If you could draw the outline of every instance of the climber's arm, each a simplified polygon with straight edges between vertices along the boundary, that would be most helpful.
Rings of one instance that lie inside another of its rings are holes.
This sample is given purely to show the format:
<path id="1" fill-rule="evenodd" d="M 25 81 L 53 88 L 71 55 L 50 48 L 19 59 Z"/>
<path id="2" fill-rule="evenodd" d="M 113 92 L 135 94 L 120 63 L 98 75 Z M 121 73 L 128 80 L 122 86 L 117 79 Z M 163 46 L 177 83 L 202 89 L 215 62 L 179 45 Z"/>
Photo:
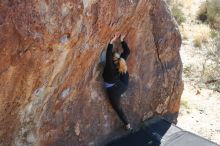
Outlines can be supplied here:
<path id="1" fill-rule="evenodd" d="M 111 39 L 109 44 L 108 45 L 106 56 L 106 65 L 112 68 L 114 68 L 113 58 L 112 53 L 113 45 L 114 41 L 118 38 L 118 33 L 117 35 L 113 35 L 115 36 Z"/>
<path id="2" fill-rule="evenodd" d="M 123 51 L 121 55 L 121 57 L 125 59 L 126 60 L 130 53 L 130 50 L 126 42 L 124 40 L 120 43 L 122 44 Z"/>
<path id="3" fill-rule="evenodd" d="M 113 66 L 112 54 L 113 44 L 109 43 L 107 48 L 106 57 L 106 65 L 111 66 Z"/>

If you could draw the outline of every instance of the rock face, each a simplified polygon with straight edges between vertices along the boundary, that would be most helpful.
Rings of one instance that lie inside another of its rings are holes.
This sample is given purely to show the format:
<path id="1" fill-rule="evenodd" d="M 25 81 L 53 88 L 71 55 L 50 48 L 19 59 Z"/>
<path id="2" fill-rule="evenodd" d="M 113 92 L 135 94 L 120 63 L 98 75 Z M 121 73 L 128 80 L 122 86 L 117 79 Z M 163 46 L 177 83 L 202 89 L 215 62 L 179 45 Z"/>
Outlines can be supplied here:
<path id="1" fill-rule="evenodd" d="M 182 66 L 179 53 L 181 38 L 176 24 L 163 0 L 81 0 L 0 0 L 0 7 L 0 116 L 0 146 L 74 146 L 87 146 L 104 145 L 120 129 L 121 123 L 108 101 L 102 83 L 102 75 L 103 66 L 100 62 L 100 53 L 106 49 L 108 42 L 115 32 L 127 34 L 126 40 L 131 50 L 131 54 L 128 60 L 128 67 L 130 75 L 130 81 L 129 88 L 122 100 L 123 106 L 132 124 L 136 128 L 141 120 L 157 114 L 166 115 L 177 115 L 179 108 L 180 98 L 183 88 L 181 76 L 182 72 Z M 120 43 L 116 43 L 115 47 L 120 47 Z"/>

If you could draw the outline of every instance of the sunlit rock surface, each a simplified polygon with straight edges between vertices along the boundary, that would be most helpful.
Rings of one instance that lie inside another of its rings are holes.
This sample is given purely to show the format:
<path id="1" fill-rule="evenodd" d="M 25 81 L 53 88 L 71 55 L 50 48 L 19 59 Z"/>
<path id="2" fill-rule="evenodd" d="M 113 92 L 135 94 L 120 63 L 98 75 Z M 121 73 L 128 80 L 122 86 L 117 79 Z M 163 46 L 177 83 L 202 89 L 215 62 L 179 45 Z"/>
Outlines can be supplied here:
<path id="1" fill-rule="evenodd" d="M 121 123 L 108 101 L 103 87 L 101 74 L 103 66 L 100 62 L 100 55 L 106 48 L 111 37 L 116 32 L 127 34 L 126 40 L 131 50 L 131 54 L 128 59 L 128 67 L 130 74 L 130 85 L 122 101 L 125 110 L 133 126 L 137 127 L 140 121 L 156 114 L 167 115 L 177 115 L 179 108 L 180 96 L 183 89 L 182 76 L 182 65 L 179 53 L 181 38 L 176 24 L 163 0 L 81 0 L 0 0 L 0 7 L 0 128 L 0 146 L 7 146 L 86 146 L 105 145 L 121 127 Z M 119 42 L 115 44 L 116 48 L 121 47 Z"/>

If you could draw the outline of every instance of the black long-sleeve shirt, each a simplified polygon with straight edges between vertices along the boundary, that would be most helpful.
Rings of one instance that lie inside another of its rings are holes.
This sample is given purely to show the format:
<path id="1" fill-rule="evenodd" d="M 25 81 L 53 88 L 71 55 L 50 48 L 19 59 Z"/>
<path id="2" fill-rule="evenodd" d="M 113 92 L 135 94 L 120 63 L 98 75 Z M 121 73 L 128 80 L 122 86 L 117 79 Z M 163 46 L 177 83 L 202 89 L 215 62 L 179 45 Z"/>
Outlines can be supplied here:
<path id="1" fill-rule="evenodd" d="M 108 44 L 108 46 L 106 54 L 106 63 L 103 74 L 104 81 L 108 83 L 115 83 L 120 80 L 120 74 L 117 69 L 116 65 L 114 64 L 112 51 L 113 47 L 113 45 L 112 44 Z M 130 50 L 126 42 L 124 41 L 122 42 L 121 42 L 123 50 L 122 54 L 119 56 L 125 59 L 125 61 L 130 53 Z"/>

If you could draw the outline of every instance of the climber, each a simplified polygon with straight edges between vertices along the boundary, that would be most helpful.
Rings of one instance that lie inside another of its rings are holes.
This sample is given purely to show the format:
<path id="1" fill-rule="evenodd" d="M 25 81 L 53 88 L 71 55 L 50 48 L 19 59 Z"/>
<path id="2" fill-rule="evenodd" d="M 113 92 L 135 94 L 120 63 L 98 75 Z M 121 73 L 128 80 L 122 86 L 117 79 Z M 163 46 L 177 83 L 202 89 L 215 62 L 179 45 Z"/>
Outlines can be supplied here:
<path id="1" fill-rule="evenodd" d="M 121 35 L 120 40 L 122 45 L 123 51 L 120 55 L 118 52 L 112 52 L 113 46 L 114 41 L 118 38 L 119 38 L 118 34 L 113 37 L 108 45 L 106 55 L 106 62 L 103 74 L 104 81 L 104 85 L 106 89 L 110 102 L 112 106 L 117 113 L 119 117 L 124 124 L 125 128 L 130 131 L 131 130 L 132 130 L 131 126 L 127 119 L 127 118 L 122 109 L 120 102 L 121 95 L 126 91 L 128 86 L 129 76 L 127 69 L 126 61 L 129 54 L 130 54 L 130 50 L 128 47 L 126 42 L 124 41 L 125 35 Z"/>

